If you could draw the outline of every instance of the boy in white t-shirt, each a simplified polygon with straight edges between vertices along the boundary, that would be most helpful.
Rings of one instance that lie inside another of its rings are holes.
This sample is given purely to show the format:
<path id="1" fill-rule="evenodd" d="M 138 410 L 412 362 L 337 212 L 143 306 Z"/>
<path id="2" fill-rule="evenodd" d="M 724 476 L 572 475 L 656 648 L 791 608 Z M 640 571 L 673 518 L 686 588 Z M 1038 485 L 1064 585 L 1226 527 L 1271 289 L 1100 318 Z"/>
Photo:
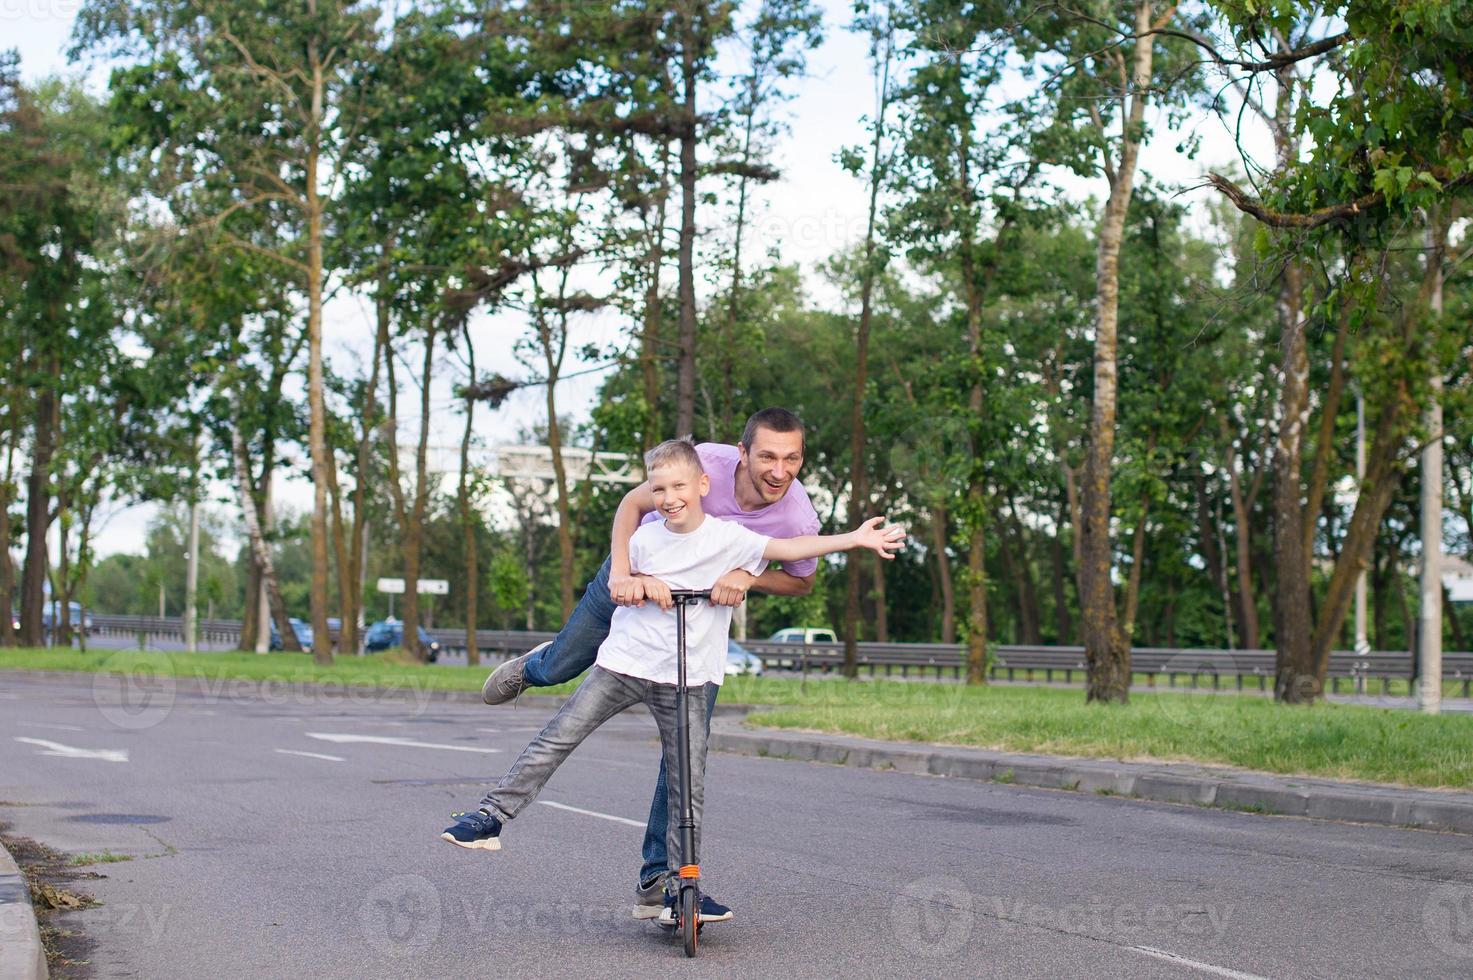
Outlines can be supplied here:
<path id="1" fill-rule="evenodd" d="M 630 540 L 631 572 L 646 577 L 644 604 L 618 607 L 590 674 L 473 812 L 457 814 L 458 822 L 441 833 L 441 838 L 463 847 L 498 850 L 501 827 L 527 807 L 570 752 L 608 718 L 640 702 L 648 707 L 659 729 L 670 787 L 667 854 L 679 861 L 677 710 L 677 645 L 671 589 L 705 590 L 734 567 L 760 575 L 768 560 L 795 561 L 865 547 L 888 559 L 903 545 L 904 533 L 900 527 L 880 528 L 883 518 L 874 518 L 847 534 L 774 539 L 703 513 L 701 500 L 710 484 L 692 443 L 673 439 L 654 448 L 645 456 L 650 485 L 661 520 L 642 525 Z M 686 610 L 687 685 L 691 688 L 723 683 L 731 607 L 697 602 Z M 692 794 L 699 848 L 707 735 L 704 697 L 688 697 Z M 670 874 L 667 894 L 679 877 Z"/>

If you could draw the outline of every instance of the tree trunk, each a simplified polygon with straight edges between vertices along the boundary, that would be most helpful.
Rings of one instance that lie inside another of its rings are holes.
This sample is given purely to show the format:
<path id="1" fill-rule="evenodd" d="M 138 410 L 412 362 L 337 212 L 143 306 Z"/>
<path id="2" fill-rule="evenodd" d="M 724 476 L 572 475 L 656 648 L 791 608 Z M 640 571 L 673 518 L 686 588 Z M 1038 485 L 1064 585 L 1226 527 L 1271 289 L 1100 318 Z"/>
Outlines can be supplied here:
<path id="1" fill-rule="evenodd" d="M 682 4 L 681 78 L 683 96 L 680 133 L 680 177 L 682 200 L 678 258 L 679 294 L 676 436 L 690 436 L 694 430 L 695 382 L 696 305 L 694 283 L 693 251 L 696 228 L 697 159 L 696 155 L 697 99 L 697 47 L 699 43 L 692 4 Z"/>
<path id="2" fill-rule="evenodd" d="M 856 355 L 850 411 L 850 475 L 851 525 L 868 518 L 870 503 L 866 459 L 866 432 L 864 416 L 870 336 L 872 328 L 874 283 L 877 274 L 875 244 L 879 192 L 884 179 L 882 156 L 885 121 L 889 102 L 889 76 L 891 45 L 887 40 L 879 67 L 880 83 L 871 150 L 870 187 L 865 240 L 862 255 L 860 311 L 855 337 Z M 857 647 L 859 628 L 861 583 L 865 568 L 871 561 L 867 555 L 855 550 L 849 554 L 846 564 L 846 602 L 844 620 L 844 675 L 851 678 L 857 677 Z"/>
<path id="3" fill-rule="evenodd" d="M 15 587 L 15 569 L 10 550 L 13 537 L 13 529 L 9 509 L 14 499 L 14 439 L 17 433 L 12 429 L 7 435 L 5 450 L 6 467 L 3 481 L 0 485 L 0 647 L 14 647 L 17 639 L 14 624 L 13 598 Z"/>
<path id="4" fill-rule="evenodd" d="M 1119 259 L 1123 230 L 1131 201 L 1139 147 L 1139 135 L 1152 76 L 1154 38 L 1151 34 L 1151 2 L 1144 0 L 1137 5 L 1130 89 L 1122 94 L 1122 133 L 1118 163 L 1109 174 L 1110 192 L 1101 224 L 1097 250 L 1097 305 L 1093 373 L 1094 387 L 1087 451 L 1081 490 L 1081 562 L 1078 573 L 1087 664 L 1086 701 L 1127 703 L 1131 673 L 1129 641 L 1117 623 L 1110 536 L 1111 486 L 1117 403 L 1117 359 Z"/>
<path id="5" fill-rule="evenodd" d="M 941 642 L 948 645 L 956 641 L 955 625 L 955 599 L 953 579 L 947 547 L 949 535 L 947 509 L 942 505 L 938 504 L 931 508 L 931 548 L 936 558 L 941 594 Z"/>
<path id="6" fill-rule="evenodd" d="M 475 400 L 468 397 L 465 401 L 466 418 L 461 442 L 458 499 L 462 527 L 465 570 L 465 621 L 467 662 L 469 666 L 479 665 L 479 650 L 477 640 L 477 612 L 479 579 L 475 512 L 471 497 L 469 473 L 470 466 L 469 453 L 473 430 Z M 473 389 L 477 382 L 474 348 L 467 319 L 461 323 L 468 361 L 468 383 Z"/>
<path id="7" fill-rule="evenodd" d="M 308 58 L 312 71 L 312 100 L 304 178 L 308 226 L 307 245 L 309 442 L 313 488 L 313 508 L 311 518 L 311 556 L 310 613 L 314 634 L 314 662 L 323 666 L 332 664 L 331 642 L 327 625 L 328 612 L 329 538 L 328 528 L 329 450 L 327 442 L 322 344 L 323 266 L 323 206 L 318 189 L 321 124 L 324 112 L 323 99 L 325 82 L 315 41 L 308 41 Z"/>
<path id="8" fill-rule="evenodd" d="M 662 441 L 659 407 L 661 390 L 659 336 L 663 312 L 660 294 L 660 277 L 664 254 L 664 242 L 670 158 L 668 151 L 661 148 L 662 176 L 649 257 L 649 269 L 644 300 L 644 317 L 641 343 L 640 366 L 646 413 L 642 434 L 644 453 Z"/>
<path id="9" fill-rule="evenodd" d="M 234 461 L 236 479 L 249 545 L 263 579 L 271 616 L 276 625 L 284 651 L 301 652 L 301 647 L 289 622 L 287 612 L 281 597 L 270 551 L 265 541 L 257 511 L 257 504 L 252 492 L 246 445 L 238 423 L 232 429 L 232 454 Z"/>
<path id="10" fill-rule="evenodd" d="M 1127 580 L 1124 612 L 1121 629 L 1128 642 L 1133 642 L 1136 617 L 1138 609 L 1140 586 L 1145 555 L 1145 542 L 1149 510 L 1149 497 L 1142 497 L 1142 511 L 1133 533 L 1132 550 L 1132 564 Z"/>
<path id="11" fill-rule="evenodd" d="M 259 603 L 256 599 L 261 589 L 261 581 L 259 567 L 255 559 L 254 552 L 248 548 L 245 562 L 246 568 L 245 597 L 240 638 L 237 649 L 241 651 L 254 651 L 258 630 L 262 628 L 259 613 Z"/>
<path id="12" fill-rule="evenodd" d="M 422 661 L 425 656 L 418 637 L 419 621 L 418 586 L 421 568 L 424 518 L 428 497 L 427 453 L 431 414 L 431 388 L 436 330 L 433 323 L 426 332 L 420 396 L 420 425 L 415 460 L 415 486 L 413 502 L 406 522 L 402 529 L 405 588 L 402 618 L 404 650 L 412 657 Z"/>
<path id="13" fill-rule="evenodd" d="M 1237 464 L 1229 460 L 1229 488 L 1236 529 L 1235 539 L 1236 585 L 1236 598 L 1242 642 L 1245 649 L 1260 649 L 1260 625 L 1257 607 L 1257 595 L 1254 583 L 1251 546 L 1252 538 L 1251 512 L 1252 496 L 1245 497 Z"/>
<path id="14" fill-rule="evenodd" d="M 55 354 L 47 356 L 46 371 L 50 380 L 37 391 L 31 456 L 32 461 L 27 490 L 27 545 L 22 572 L 19 644 L 26 647 L 39 647 L 45 644 L 42 625 L 45 585 L 49 563 L 47 536 L 51 520 L 51 468 L 59 422 L 60 406 L 57 390 L 60 376 L 60 359 Z"/>
<path id="15" fill-rule="evenodd" d="M 351 634 L 345 605 L 343 650 L 355 654 L 360 650 L 359 620 L 362 616 L 363 602 L 363 586 L 366 561 L 368 514 L 367 489 L 370 483 L 373 437 L 378 428 L 376 416 L 379 373 L 388 353 L 391 316 L 387 279 L 388 273 L 387 255 L 395 240 L 392 235 L 387 238 L 380 263 L 375 299 L 376 328 L 370 373 L 361 414 L 362 429 L 357 448 L 357 477 L 353 493 L 353 532 L 348 559 L 349 581 L 353 596 Z"/>
<path id="16" fill-rule="evenodd" d="M 1074 642 L 1074 634 L 1067 594 L 1067 578 L 1062 535 L 1067 515 L 1067 499 L 1060 502 L 1060 511 L 1056 522 L 1054 534 L 1050 536 L 1050 550 L 1056 636 L 1055 643 L 1059 645 L 1068 645 Z"/>
<path id="17" fill-rule="evenodd" d="M 984 562 L 985 548 L 983 524 L 979 519 L 970 536 L 968 554 L 968 588 L 969 608 L 966 659 L 966 682 L 970 685 L 987 684 L 987 592 Z M 985 505 L 982 488 L 977 484 L 969 489 L 969 508 L 978 514 Z"/>
<path id="18" fill-rule="evenodd" d="M 1310 568 L 1304 545 L 1305 514 L 1301 501 L 1301 467 L 1304 433 L 1308 423 L 1308 366 L 1305 331 L 1301 318 L 1301 268 L 1291 260 L 1282 273 L 1278 311 L 1284 360 L 1279 429 L 1274 452 L 1274 555 L 1277 578 L 1277 600 L 1275 607 L 1276 670 L 1275 697 L 1282 702 L 1297 703 L 1312 701 L 1320 695 L 1311 652 Z"/>

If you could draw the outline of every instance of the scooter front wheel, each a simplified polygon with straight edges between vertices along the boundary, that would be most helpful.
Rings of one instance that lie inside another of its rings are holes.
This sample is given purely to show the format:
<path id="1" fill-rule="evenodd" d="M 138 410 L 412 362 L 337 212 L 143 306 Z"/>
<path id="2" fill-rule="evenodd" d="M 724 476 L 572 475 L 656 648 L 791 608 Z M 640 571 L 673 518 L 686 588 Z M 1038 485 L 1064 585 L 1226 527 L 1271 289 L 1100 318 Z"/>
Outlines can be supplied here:
<path id="1" fill-rule="evenodd" d="M 681 890 L 679 898 L 679 910 L 685 955 L 689 958 L 695 956 L 697 951 L 699 924 L 698 920 L 699 900 L 699 891 L 694 887 L 689 887 Z"/>

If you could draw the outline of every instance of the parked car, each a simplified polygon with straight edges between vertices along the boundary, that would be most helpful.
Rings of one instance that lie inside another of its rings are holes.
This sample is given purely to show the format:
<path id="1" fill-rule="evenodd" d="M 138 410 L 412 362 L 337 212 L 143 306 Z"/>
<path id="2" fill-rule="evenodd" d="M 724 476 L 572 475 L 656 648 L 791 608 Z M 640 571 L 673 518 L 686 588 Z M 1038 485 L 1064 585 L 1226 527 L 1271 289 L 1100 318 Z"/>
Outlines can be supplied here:
<path id="1" fill-rule="evenodd" d="M 289 623 L 300 647 L 305 651 L 311 651 L 314 641 L 314 633 L 311 624 L 297 618 L 289 618 Z M 270 628 L 270 650 L 279 651 L 283 649 L 282 640 L 276 625 L 273 619 Z"/>
<path id="2" fill-rule="evenodd" d="M 69 609 L 68 622 L 73 630 L 81 629 L 90 634 L 94 632 L 95 628 L 90 614 L 85 614 L 79 602 L 72 601 L 67 604 Z M 59 625 L 60 615 L 60 603 L 48 600 L 42 609 L 42 629 L 48 631 Z M 15 628 L 20 628 L 16 619 Z"/>
<path id="3" fill-rule="evenodd" d="M 725 674 L 729 676 L 746 674 L 755 676 L 763 674 L 763 665 L 762 660 L 750 651 L 743 647 L 734 640 L 729 639 L 725 669 Z"/>
<path id="4" fill-rule="evenodd" d="M 403 645 L 403 623 L 394 619 L 372 623 L 367 629 L 365 635 L 365 649 L 369 652 L 376 652 Z M 422 625 L 416 629 L 420 645 L 425 650 L 427 662 L 433 663 L 437 661 L 441 649 L 440 645 L 426 630 Z"/>
<path id="5" fill-rule="evenodd" d="M 831 629 L 808 627 L 789 627 L 778 631 L 769 638 L 769 642 L 801 644 L 808 643 L 838 643 L 835 633 Z M 778 667 L 792 668 L 800 666 L 795 659 L 783 658 L 776 661 Z"/>
<path id="6" fill-rule="evenodd" d="M 832 630 L 823 628 L 801 627 L 790 627 L 778 631 L 769 638 L 769 642 L 816 643 L 834 643 L 838 642 L 836 635 Z"/>

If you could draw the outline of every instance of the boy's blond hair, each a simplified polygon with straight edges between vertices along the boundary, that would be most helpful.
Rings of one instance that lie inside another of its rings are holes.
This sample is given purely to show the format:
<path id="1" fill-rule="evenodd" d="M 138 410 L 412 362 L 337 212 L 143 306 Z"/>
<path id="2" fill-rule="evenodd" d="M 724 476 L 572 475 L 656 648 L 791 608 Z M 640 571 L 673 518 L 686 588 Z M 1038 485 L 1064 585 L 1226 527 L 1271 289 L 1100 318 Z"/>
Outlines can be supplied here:
<path id="1" fill-rule="evenodd" d="M 657 467 L 674 464 L 683 464 L 692 468 L 696 474 L 704 474 L 704 468 L 693 443 L 688 439 L 670 439 L 659 444 L 647 452 L 644 460 L 647 473 Z"/>

